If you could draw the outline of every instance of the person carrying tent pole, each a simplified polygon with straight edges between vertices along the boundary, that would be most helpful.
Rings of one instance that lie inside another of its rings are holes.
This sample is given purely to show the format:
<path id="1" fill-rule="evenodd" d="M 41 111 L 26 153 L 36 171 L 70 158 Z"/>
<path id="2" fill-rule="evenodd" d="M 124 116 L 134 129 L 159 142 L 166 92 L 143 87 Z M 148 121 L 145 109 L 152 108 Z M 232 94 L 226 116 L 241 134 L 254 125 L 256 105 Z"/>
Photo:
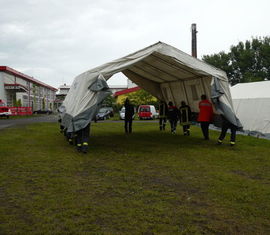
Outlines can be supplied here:
<path id="1" fill-rule="evenodd" d="M 222 129 L 219 137 L 218 140 L 217 144 L 220 145 L 223 143 L 223 139 L 225 138 L 228 128 L 229 129 L 231 130 L 230 142 L 230 146 L 234 146 L 235 144 L 236 136 L 236 132 L 238 128 L 238 127 L 234 125 L 230 122 L 222 115 L 221 114 L 222 122 Z"/>
<path id="2" fill-rule="evenodd" d="M 159 105 L 159 125 L 160 131 L 165 130 L 165 128 L 167 120 L 167 115 L 168 109 L 167 104 L 163 101 L 161 101 Z"/>
<path id="3" fill-rule="evenodd" d="M 185 103 L 185 101 L 183 101 L 182 100 L 181 105 L 179 109 L 180 117 L 180 126 L 181 124 L 183 128 L 183 132 L 185 136 L 189 136 L 190 134 L 191 115 L 191 111 L 190 106 Z"/>
<path id="4" fill-rule="evenodd" d="M 90 132 L 90 122 L 85 128 L 81 129 L 80 130 L 76 132 L 76 145 L 78 152 L 87 153 L 88 151 L 88 144 Z"/>

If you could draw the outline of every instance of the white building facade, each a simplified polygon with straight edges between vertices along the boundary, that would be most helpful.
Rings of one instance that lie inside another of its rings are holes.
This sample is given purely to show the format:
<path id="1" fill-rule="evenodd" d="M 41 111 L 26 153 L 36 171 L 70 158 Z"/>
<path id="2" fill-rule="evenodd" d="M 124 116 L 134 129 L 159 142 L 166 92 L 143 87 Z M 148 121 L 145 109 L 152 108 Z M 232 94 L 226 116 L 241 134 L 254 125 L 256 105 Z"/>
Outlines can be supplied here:
<path id="1" fill-rule="evenodd" d="M 69 85 L 64 84 L 64 85 L 59 86 L 58 91 L 56 94 L 56 99 L 55 104 L 56 108 L 60 107 L 64 100 L 71 86 Z M 126 85 L 109 85 L 109 89 L 112 93 L 113 96 L 116 92 L 124 90 L 128 88 L 128 86 Z M 134 87 L 134 83 L 130 82 L 131 87 Z M 136 83 L 135 86 L 137 86 Z"/>
<path id="2" fill-rule="evenodd" d="M 31 77 L 6 66 L 0 66 L 0 99 L 6 103 L 10 107 L 18 106 L 25 107 L 31 107 L 32 111 L 41 110 L 54 110 L 54 102 L 56 97 L 56 93 L 57 89 Z"/>
<path id="3" fill-rule="evenodd" d="M 63 84 L 65 85 L 61 85 L 58 89 L 58 93 L 57 91 L 56 96 L 55 105 L 57 109 L 61 106 L 71 86 L 69 85 Z"/>

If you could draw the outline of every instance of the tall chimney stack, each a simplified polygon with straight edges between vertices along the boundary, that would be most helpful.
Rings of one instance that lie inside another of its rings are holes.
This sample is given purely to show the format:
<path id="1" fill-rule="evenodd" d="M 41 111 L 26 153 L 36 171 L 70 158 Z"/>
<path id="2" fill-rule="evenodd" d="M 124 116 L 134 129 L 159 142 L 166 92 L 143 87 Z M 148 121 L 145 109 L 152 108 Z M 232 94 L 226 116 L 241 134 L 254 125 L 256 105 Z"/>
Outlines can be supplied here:
<path id="1" fill-rule="evenodd" d="M 191 26 L 192 38 L 192 47 L 191 45 L 192 55 L 193 57 L 197 58 L 197 38 L 196 33 L 197 35 L 196 25 L 194 22 Z"/>

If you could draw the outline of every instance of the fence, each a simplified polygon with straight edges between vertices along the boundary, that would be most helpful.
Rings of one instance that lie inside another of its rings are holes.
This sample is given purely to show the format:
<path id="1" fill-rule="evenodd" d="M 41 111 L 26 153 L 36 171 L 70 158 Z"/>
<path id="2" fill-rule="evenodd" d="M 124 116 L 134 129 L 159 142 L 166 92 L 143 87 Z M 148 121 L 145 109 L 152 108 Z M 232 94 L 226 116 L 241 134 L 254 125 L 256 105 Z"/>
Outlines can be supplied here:
<path id="1" fill-rule="evenodd" d="M 30 115 L 34 114 L 32 112 L 32 108 L 30 107 L 9 107 L 9 110 L 10 108 L 12 114 L 10 115 L 15 116 L 21 116 L 26 115 Z"/>

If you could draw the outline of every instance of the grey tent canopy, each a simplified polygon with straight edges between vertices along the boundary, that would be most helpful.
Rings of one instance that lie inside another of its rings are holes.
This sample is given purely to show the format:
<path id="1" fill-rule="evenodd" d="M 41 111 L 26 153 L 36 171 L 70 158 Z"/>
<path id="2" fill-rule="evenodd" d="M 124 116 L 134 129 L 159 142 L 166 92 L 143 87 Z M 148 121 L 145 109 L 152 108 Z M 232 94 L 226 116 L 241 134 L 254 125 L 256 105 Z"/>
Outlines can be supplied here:
<path id="1" fill-rule="evenodd" d="M 157 98 L 166 102 L 171 101 L 177 106 L 180 106 L 181 101 L 185 101 L 190 105 L 192 112 L 198 112 L 198 103 L 202 94 L 206 94 L 214 103 L 216 112 L 222 114 L 233 124 L 240 127 L 241 125 L 234 112 L 227 76 L 225 72 L 207 64 L 163 42 L 159 42 L 121 58 L 87 71 L 77 76 L 74 80 L 60 110 L 62 114 L 62 124 L 71 132 L 77 131 L 85 127 L 92 119 L 104 99 L 110 94 L 106 81 L 116 73 L 121 72 L 128 78 L 142 88 L 150 93 Z"/>

